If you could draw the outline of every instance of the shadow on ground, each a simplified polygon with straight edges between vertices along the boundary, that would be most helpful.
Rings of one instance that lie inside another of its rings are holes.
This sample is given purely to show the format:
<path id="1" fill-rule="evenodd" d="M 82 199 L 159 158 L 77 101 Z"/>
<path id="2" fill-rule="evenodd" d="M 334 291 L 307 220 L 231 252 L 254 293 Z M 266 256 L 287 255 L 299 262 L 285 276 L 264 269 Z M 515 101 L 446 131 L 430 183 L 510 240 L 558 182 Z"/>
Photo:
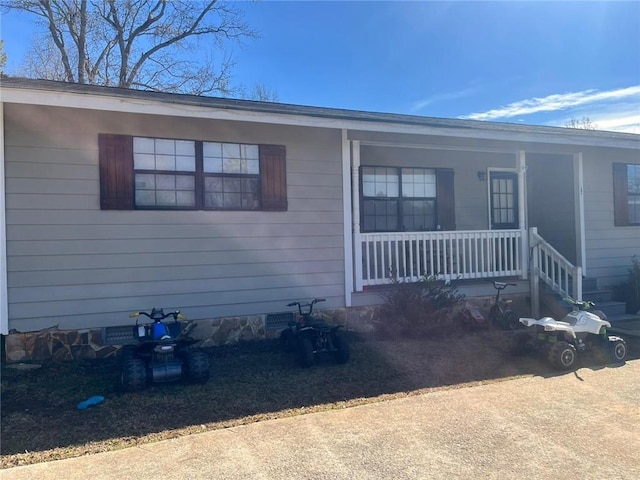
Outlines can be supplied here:
<path id="1" fill-rule="evenodd" d="M 438 388 L 492 381 L 525 375 L 550 376 L 558 374 L 540 356 L 512 357 L 507 353 L 508 332 L 484 331 L 430 340 L 385 340 L 351 335 L 351 360 L 345 365 L 335 365 L 327 358 L 309 369 L 298 368 L 292 356 L 280 352 L 276 341 L 262 341 L 212 349 L 212 377 L 206 385 L 187 385 L 180 383 L 158 385 L 138 393 L 123 393 L 118 390 L 119 371 L 114 360 L 49 364 L 35 370 L 21 371 L 5 367 L 2 371 L 2 435 L 0 464 L 2 468 L 110 450 L 197 432 L 308 412 L 351 406 Z M 103 404 L 85 411 L 78 411 L 75 404 L 93 395 L 103 395 L 106 399 Z M 578 368 L 604 368 L 601 360 L 590 353 L 579 357 Z M 628 339 L 630 359 L 640 358 L 640 338 Z"/>

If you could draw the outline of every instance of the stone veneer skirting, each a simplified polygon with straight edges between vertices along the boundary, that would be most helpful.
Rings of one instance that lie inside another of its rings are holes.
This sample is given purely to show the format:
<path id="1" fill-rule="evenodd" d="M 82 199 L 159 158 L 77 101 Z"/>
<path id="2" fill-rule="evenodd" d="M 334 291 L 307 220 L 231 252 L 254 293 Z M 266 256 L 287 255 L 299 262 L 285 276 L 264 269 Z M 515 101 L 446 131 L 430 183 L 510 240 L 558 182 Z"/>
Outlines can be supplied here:
<path id="1" fill-rule="evenodd" d="M 70 330 L 47 329 L 35 332 L 13 332 L 5 337 L 5 353 L 7 362 L 38 361 L 52 360 L 58 361 L 107 358 L 115 355 L 120 345 L 105 345 L 104 329 Z M 265 315 L 256 315 L 213 319 L 198 321 L 195 328 L 190 332 L 190 336 L 200 341 L 200 347 L 212 347 L 246 341 L 274 338 L 279 332 L 265 330 Z M 317 313 L 329 322 L 342 325 L 352 331 L 365 331 L 373 329 L 373 321 L 376 307 L 354 307 L 346 309 L 324 310 Z"/>

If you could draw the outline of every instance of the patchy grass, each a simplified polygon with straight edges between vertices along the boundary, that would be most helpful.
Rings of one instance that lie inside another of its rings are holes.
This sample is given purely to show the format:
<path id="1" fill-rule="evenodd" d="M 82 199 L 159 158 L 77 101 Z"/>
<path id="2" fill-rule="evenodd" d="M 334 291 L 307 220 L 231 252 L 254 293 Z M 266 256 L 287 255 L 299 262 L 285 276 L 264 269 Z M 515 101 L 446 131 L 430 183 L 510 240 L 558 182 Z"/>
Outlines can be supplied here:
<path id="1" fill-rule="evenodd" d="M 107 451 L 209 430 L 317 411 L 342 408 L 446 388 L 501 380 L 523 375 L 554 375 L 547 363 L 536 357 L 512 358 L 506 352 L 506 332 L 484 331 L 432 340 L 397 340 L 389 341 L 351 336 L 351 360 L 345 365 L 335 365 L 328 359 L 309 369 L 302 369 L 295 364 L 293 356 L 280 352 L 275 341 L 254 342 L 212 349 L 212 377 L 206 385 L 188 385 L 181 383 L 157 385 L 138 393 L 123 393 L 118 390 L 119 371 L 115 361 L 101 361 L 47 364 L 36 370 L 20 371 L 4 366 L 2 370 L 1 441 L 0 468 L 4 468 Z M 93 395 L 105 395 L 105 403 L 85 411 L 78 411 L 75 404 Z M 631 354 L 638 358 L 640 344 L 630 343 Z M 587 355 L 580 357 L 581 366 L 588 366 L 594 361 Z"/>

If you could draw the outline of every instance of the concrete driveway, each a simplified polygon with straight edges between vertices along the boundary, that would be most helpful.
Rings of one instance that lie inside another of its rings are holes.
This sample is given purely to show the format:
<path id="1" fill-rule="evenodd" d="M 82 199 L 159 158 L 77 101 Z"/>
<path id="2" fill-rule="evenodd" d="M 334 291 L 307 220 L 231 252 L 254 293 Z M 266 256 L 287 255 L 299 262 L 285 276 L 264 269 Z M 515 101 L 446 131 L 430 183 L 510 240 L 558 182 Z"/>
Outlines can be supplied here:
<path id="1" fill-rule="evenodd" d="M 438 479 L 450 478 L 543 479 L 640 479 L 640 360 L 633 360 L 623 366 L 581 370 L 548 378 L 534 377 L 439 391 L 365 406 L 263 422 L 174 439 L 124 450 L 0 471 L 1 478 L 14 480 L 29 479 L 144 479 L 167 478 L 194 479 Z"/>

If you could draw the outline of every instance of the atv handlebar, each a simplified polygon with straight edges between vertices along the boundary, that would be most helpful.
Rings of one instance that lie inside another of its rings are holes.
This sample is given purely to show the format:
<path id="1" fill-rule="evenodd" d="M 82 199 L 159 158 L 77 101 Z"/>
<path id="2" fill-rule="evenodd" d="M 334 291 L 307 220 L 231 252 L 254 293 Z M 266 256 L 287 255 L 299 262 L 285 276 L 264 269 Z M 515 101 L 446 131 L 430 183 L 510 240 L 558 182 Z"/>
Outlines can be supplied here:
<path id="1" fill-rule="evenodd" d="M 157 309 L 153 308 L 151 312 L 149 313 L 142 311 L 134 312 L 128 315 L 131 318 L 136 318 L 142 315 L 147 317 L 155 321 L 160 321 L 165 319 L 172 316 L 175 321 L 180 320 L 185 320 L 188 318 L 179 312 L 181 311 L 178 310 L 164 314 L 163 309 Z"/>
<path id="2" fill-rule="evenodd" d="M 311 302 L 304 304 L 303 304 L 299 302 L 292 302 L 286 305 L 289 307 L 296 306 L 297 306 L 299 311 L 300 315 L 304 315 L 302 311 L 303 306 L 304 307 L 308 307 L 309 311 L 306 315 L 310 315 L 312 311 L 313 307 L 314 304 L 326 301 L 326 299 L 324 298 L 314 298 Z"/>
<path id="3" fill-rule="evenodd" d="M 499 290 L 503 290 L 504 289 L 508 286 L 517 286 L 517 284 L 513 283 L 508 283 L 492 280 L 491 281 L 495 289 Z"/>
<path id="4" fill-rule="evenodd" d="M 302 304 L 299 302 L 292 302 L 288 304 L 286 305 L 290 307 L 293 306 L 307 306 L 314 305 L 314 304 L 326 301 L 326 299 L 322 298 L 314 298 L 311 302 L 306 304 Z"/>
<path id="5" fill-rule="evenodd" d="M 564 301 L 569 304 L 576 307 L 580 310 L 587 310 L 593 308 L 596 304 L 592 301 L 579 301 L 575 300 L 570 297 L 564 297 L 563 300 Z"/>

